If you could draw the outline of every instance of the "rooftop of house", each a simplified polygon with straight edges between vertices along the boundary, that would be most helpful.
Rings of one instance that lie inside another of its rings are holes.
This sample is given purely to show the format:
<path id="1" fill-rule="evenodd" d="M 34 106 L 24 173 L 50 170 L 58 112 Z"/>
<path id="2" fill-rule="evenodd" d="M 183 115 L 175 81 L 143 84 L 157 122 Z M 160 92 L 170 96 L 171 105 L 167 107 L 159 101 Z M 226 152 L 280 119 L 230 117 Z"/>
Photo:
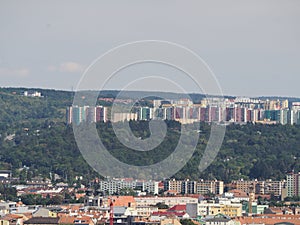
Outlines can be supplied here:
<path id="1" fill-rule="evenodd" d="M 65 215 L 60 215 L 59 224 L 74 224 L 75 218 L 76 217 Z"/>
<path id="2" fill-rule="evenodd" d="M 86 224 L 90 223 L 91 219 L 89 216 L 77 216 L 74 220 L 74 224 L 79 224 L 77 223 L 82 224 L 82 223 Z"/>
<path id="3" fill-rule="evenodd" d="M 9 221 L 10 220 L 21 219 L 24 217 L 21 215 L 12 214 L 8 214 L 6 215 L 0 219 L 3 220 L 8 220 Z"/>
<path id="4" fill-rule="evenodd" d="M 59 218 L 47 217 L 32 217 L 32 218 L 24 222 L 24 224 L 58 224 L 59 222 Z"/>
<path id="5" fill-rule="evenodd" d="M 243 190 L 234 189 L 232 190 L 227 191 L 230 193 L 233 193 L 234 195 L 234 197 L 249 197 L 246 192 L 242 191 Z"/>
<path id="6" fill-rule="evenodd" d="M 176 205 L 168 209 L 168 211 L 186 211 L 186 205 Z"/>
<path id="7" fill-rule="evenodd" d="M 113 205 L 116 206 L 121 206 L 130 207 L 131 204 L 135 204 L 135 200 L 133 196 L 112 196 L 113 201 Z M 109 199 L 109 205 L 110 203 L 111 199 L 110 201 Z"/>
<path id="8" fill-rule="evenodd" d="M 264 224 L 269 225 L 277 223 L 291 223 L 296 225 L 300 225 L 300 215 L 269 215 L 263 214 L 265 215 L 261 215 L 254 217 L 240 217 L 233 219 L 236 221 L 238 221 L 242 224 Z"/>

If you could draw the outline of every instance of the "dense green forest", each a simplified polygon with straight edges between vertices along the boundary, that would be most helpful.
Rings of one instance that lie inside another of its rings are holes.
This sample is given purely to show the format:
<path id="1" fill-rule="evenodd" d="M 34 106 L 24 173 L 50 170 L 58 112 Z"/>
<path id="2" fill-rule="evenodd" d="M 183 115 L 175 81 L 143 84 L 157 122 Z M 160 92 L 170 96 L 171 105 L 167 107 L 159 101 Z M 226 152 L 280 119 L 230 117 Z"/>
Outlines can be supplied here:
<path id="1" fill-rule="evenodd" d="M 23 89 L 0 89 L 0 169 L 12 169 L 14 177 L 19 177 L 21 182 L 39 175 L 49 179 L 51 174 L 58 174 L 63 181 L 73 182 L 76 175 L 84 175 L 86 180 L 94 178 L 98 174 L 85 162 L 78 149 L 74 138 L 72 126 L 65 124 L 65 108 L 72 104 L 73 93 L 64 91 L 40 90 L 44 97 L 38 98 L 21 96 Z M 202 174 L 198 170 L 198 166 L 210 134 L 210 124 L 201 124 L 201 132 L 196 150 L 187 165 L 173 176 L 180 179 L 188 178 L 195 179 L 219 179 L 229 182 L 234 179 L 250 179 L 254 178 L 263 179 L 269 178 L 274 179 L 283 179 L 286 172 L 293 170 L 300 171 L 300 126 L 251 124 L 243 125 L 231 125 L 227 126 L 225 138 L 221 149 L 215 161 Z M 111 123 L 97 123 L 97 128 L 102 141 L 112 154 L 120 160 L 135 165 L 148 165 L 156 162 L 168 156 L 174 149 L 177 144 L 180 133 L 180 124 L 174 121 L 166 121 L 168 129 L 165 139 L 158 147 L 151 151 L 143 152 L 130 150 L 122 145 L 115 136 Z M 133 132 L 137 137 L 146 138 L 150 135 L 147 121 L 131 121 L 130 125 Z"/>

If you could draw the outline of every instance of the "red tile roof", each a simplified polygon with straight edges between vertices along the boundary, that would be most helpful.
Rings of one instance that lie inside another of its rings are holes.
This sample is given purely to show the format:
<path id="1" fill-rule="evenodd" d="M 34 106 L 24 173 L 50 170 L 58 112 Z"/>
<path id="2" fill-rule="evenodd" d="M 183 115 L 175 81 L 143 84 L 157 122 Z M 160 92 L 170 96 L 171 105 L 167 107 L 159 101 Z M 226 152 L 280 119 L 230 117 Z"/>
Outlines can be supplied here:
<path id="1" fill-rule="evenodd" d="M 296 225 L 300 225 L 300 215 L 269 215 L 263 214 L 265 215 L 261 215 L 254 217 L 239 217 L 233 220 L 238 221 L 243 225 L 244 224 L 264 224 L 269 225 L 281 222 L 287 222 L 292 223 Z"/>
<path id="2" fill-rule="evenodd" d="M 234 197 L 248 197 L 247 193 L 241 190 L 235 189 L 227 191 L 230 193 L 233 193 L 234 195 Z"/>
<path id="3" fill-rule="evenodd" d="M 60 216 L 59 224 L 74 224 L 75 217 L 64 215 L 65 216 Z"/>
<path id="4" fill-rule="evenodd" d="M 168 209 L 168 211 L 186 211 L 186 205 L 176 205 Z"/>
<path id="5" fill-rule="evenodd" d="M 113 205 L 116 206 L 121 206 L 128 207 L 130 202 L 131 206 L 135 204 L 135 200 L 133 196 L 114 196 L 112 197 L 113 201 Z M 110 205 L 110 200 L 109 203 Z"/>
<path id="6" fill-rule="evenodd" d="M 1 217 L 1 220 L 9 220 L 18 219 L 22 219 L 23 217 L 24 216 L 13 214 L 7 214 L 9 215 L 5 215 L 2 219 Z"/>

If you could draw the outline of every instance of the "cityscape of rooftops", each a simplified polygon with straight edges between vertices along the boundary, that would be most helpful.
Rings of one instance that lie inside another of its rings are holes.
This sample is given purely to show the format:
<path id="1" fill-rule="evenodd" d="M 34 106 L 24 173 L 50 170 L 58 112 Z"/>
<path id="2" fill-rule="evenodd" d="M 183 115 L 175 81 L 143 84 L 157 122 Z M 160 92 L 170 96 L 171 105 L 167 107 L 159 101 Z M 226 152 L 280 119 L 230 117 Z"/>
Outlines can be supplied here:
<path id="1" fill-rule="evenodd" d="M 300 53 L 300 0 L 207 1 L 203 0 L 127 1 L 82 1 L 35 1 L 0 0 L 0 225 L 300 225 L 300 69 L 299 65 Z"/>

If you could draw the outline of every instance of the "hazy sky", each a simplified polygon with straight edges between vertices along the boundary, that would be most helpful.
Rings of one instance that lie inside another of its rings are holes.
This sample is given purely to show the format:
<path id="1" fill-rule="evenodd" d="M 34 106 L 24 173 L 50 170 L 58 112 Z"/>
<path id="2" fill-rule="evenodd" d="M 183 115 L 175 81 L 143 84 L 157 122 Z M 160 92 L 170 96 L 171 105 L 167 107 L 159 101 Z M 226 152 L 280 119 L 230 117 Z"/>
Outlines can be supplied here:
<path id="1" fill-rule="evenodd" d="M 209 1 L 196 0 L 192 1 L 158 0 L 145 1 L 141 0 L 121 1 L 110 0 L 106 1 L 24 1 L 0 0 L 0 86 L 4 87 L 11 86 L 36 87 L 59 89 L 68 89 L 75 88 L 84 70 L 94 60 L 107 51 L 117 46 L 128 42 L 153 39 L 173 42 L 185 46 L 198 54 L 210 66 L 218 80 L 225 94 L 248 96 L 273 95 L 292 96 L 300 97 L 300 0 L 272 0 L 268 1 L 258 0 L 233 1 L 229 0 Z M 148 73 L 158 74 L 166 71 L 154 67 L 149 69 Z M 122 85 L 117 79 L 108 87 L 120 89 Z M 133 73 L 139 73 L 139 69 L 129 69 Z M 196 91 L 191 87 L 191 91 Z"/>

